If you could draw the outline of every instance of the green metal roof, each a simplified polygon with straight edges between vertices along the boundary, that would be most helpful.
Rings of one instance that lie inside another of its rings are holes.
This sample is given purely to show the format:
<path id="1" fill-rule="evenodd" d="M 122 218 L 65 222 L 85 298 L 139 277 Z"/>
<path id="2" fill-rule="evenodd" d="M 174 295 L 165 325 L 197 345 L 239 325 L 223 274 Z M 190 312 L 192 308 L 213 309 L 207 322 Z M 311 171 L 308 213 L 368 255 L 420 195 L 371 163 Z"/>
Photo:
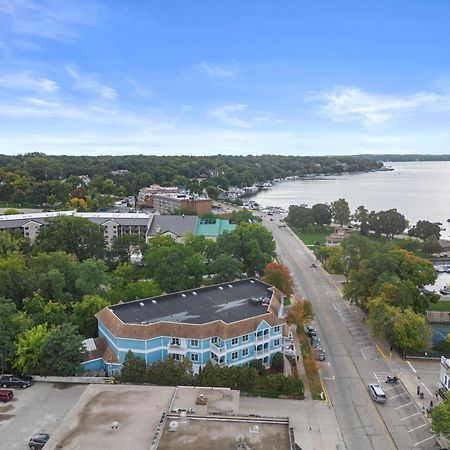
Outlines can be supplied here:
<path id="1" fill-rule="evenodd" d="M 196 225 L 194 234 L 197 236 L 213 237 L 217 237 L 225 232 L 233 231 L 236 226 L 235 224 L 230 224 L 228 220 L 222 219 L 216 219 L 212 218 L 210 219 L 198 219 Z"/>

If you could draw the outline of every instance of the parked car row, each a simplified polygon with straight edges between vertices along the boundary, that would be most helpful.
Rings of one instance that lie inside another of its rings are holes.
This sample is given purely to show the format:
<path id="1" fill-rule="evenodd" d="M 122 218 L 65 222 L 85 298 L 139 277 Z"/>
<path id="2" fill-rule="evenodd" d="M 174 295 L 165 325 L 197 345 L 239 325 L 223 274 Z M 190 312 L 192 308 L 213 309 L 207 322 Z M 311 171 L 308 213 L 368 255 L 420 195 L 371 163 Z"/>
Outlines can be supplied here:
<path id="1" fill-rule="evenodd" d="M 320 339 L 317 335 L 317 331 L 314 327 L 310 326 L 307 326 L 306 331 L 306 333 L 310 339 L 311 346 L 315 351 L 317 360 L 322 361 L 326 360 L 326 354 L 320 343 Z"/>

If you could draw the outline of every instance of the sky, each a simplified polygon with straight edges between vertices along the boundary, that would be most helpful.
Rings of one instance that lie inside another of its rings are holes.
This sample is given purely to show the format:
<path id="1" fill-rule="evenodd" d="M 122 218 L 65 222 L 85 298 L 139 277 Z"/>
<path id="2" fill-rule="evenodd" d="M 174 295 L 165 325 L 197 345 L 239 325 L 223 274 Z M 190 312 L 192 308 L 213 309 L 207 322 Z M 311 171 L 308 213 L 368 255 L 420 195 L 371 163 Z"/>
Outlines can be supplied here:
<path id="1" fill-rule="evenodd" d="M 50 154 L 96 155 L 141 154 L 170 155 L 247 154 L 317 155 L 380 153 L 409 153 L 450 154 L 450 0 L 270 0 L 107 0 L 0 0 L 0 154 L 39 152 Z"/>

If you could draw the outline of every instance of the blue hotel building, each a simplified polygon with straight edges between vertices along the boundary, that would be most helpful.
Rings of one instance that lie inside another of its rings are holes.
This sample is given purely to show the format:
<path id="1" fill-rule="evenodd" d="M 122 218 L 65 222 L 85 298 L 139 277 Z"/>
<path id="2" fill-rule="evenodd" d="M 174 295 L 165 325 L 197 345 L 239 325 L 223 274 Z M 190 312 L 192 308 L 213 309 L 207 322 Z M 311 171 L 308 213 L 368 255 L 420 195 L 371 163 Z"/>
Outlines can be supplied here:
<path id="1" fill-rule="evenodd" d="M 214 364 L 243 366 L 255 359 L 260 359 L 265 366 L 269 366 L 274 354 L 283 350 L 283 337 L 287 335 L 284 307 L 284 295 L 277 289 L 261 281 L 253 279 L 245 279 L 222 284 L 109 306 L 97 313 L 99 339 L 89 340 L 87 357 L 83 365 L 85 370 L 93 371 L 104 369 L 109 374 L 119 372 L 129 350 L 149 364 L 165 359 L 170 355 L 176 360 L 187 358 L 191 361 L 195 373 L 209 361 Z"/>

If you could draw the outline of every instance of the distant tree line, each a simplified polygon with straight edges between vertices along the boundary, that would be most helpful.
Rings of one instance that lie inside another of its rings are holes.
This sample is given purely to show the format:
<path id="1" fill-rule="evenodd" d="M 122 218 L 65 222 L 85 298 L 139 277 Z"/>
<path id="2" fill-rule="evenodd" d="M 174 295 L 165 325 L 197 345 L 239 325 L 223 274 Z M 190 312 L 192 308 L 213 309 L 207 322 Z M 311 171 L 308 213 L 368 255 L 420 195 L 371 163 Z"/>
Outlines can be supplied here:
<path id="1" fill-rule="evenodd" d="M 226 156 L 222 155 L 198 157 L 192 156 L 153 156 L 149 155 L 117 156 L 51 156 L 37 153 L 13 156 L 0 155 L 0 202 L 58 207 L 68 205 L 78 209 L 96 210 L 111 203 L 111 196 L 136 195 L 140 188 L 156 183 L 163 185 L 175 185 L 187 188 L 196 193 L 208 188 L 213 196 L 218 194 L 218 188 L 226 189 L 230 186 L 248 186 L 258 182 L 297 175 L 346 173 L 375 170 L 383 166 L 379 161 L 359 159 L 345 156 L 341 157 L 309 157 L 268 155 L 256 156 Z M 91 178 L 87 184 L 79 178 L 84 174 Z"/>

